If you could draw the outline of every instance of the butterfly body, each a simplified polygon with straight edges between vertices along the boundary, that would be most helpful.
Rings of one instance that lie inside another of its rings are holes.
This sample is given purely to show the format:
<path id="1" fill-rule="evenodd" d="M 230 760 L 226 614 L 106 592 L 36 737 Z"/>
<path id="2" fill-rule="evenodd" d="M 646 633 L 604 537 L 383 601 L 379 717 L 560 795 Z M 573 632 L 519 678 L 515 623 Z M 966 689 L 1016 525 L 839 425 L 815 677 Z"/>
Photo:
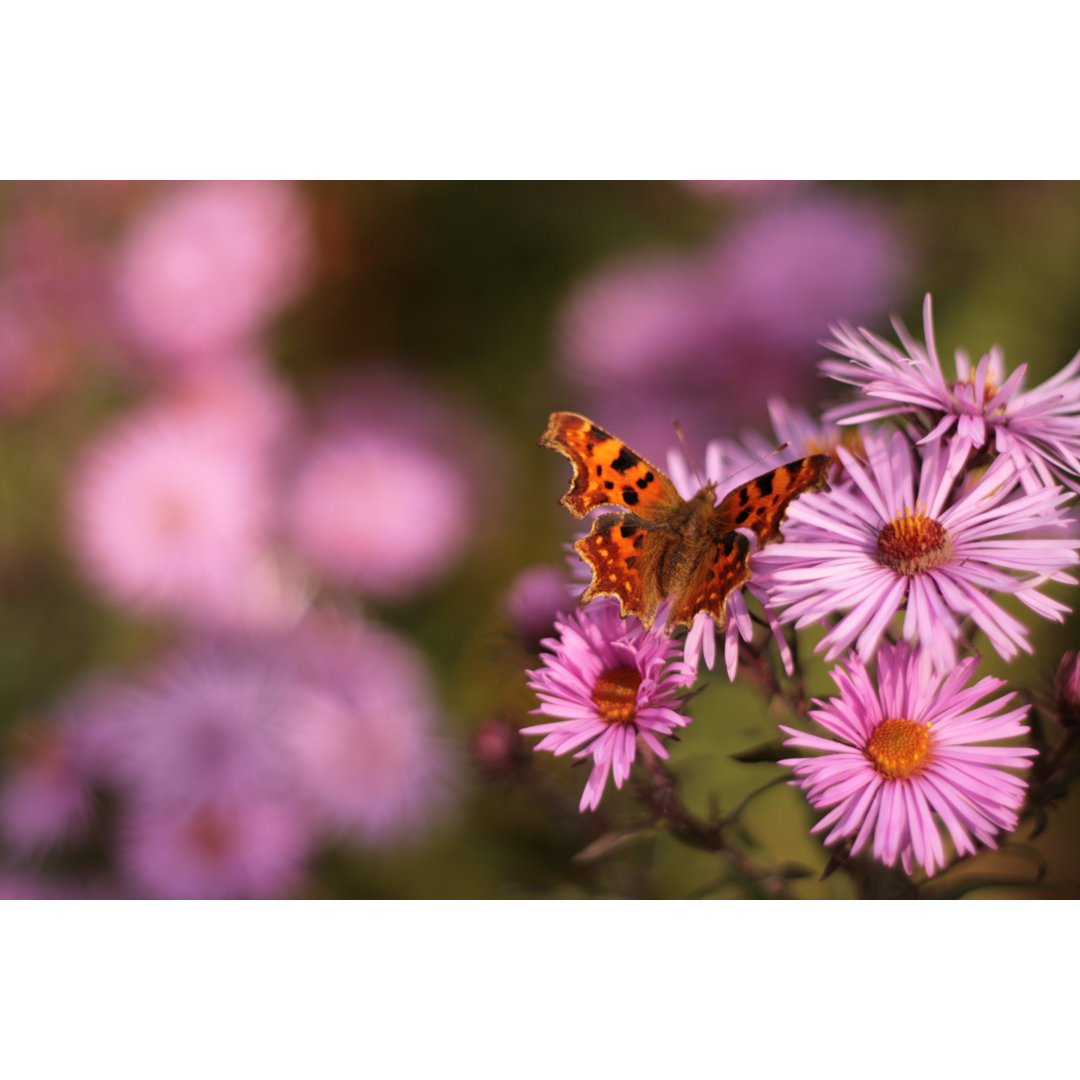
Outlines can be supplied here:
<path id="1" fill-rule="evenodd" d="M 670 597 L 669 626 L 690 625 L 698 611 L 706 611 L 724 628 L 727 596 L 750 580 L 750 543 L 739 528 L 752 530 L 760 546 L 781 538 L 779 527 L 790 502 L 804 492 L 826 490 L 830 458 L 820 454 L 777 468 L 732 491 L 716 506 L 716 484 L 710 480 L 691 500 L 684 500 L 668 477 L 612 435 L 577 413 L 554 412 L 538 444 L 561 452 L 575 467 L 570 489 L 559 501 L 577 518 L 602 505 L 625 508 L 596 518 L 590 533 L 575 543 L 575 549 L 592 570 L 594 577 L 582 597 L 582 604 L 601 594 L 618 597 L 623 615 L 634 615 L 650 627 L 661 603 Z"/>

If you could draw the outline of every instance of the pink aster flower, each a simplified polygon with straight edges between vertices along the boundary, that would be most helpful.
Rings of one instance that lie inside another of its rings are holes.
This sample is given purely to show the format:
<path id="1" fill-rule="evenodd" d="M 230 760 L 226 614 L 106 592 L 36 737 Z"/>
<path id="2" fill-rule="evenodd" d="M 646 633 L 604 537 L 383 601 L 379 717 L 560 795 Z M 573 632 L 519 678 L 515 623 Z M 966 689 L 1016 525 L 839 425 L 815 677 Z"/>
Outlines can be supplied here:
<path id="1" fill-rule="evenodd" d="M 797 500 L 789 513 L 786 543 L 771 546 L 757 557 L 768 576 L 773 604 L 789 605 L 781 617 L 799 627 L 843 613 L 819 644 L 831 661 L 855 641 L 861 659 L 868 661 L 894 615 L 904 609 L 903 638 L 924 644 L 941 672 L 954 667 L 963 618 L 970 617 L 1004 659 L 1012 659 L 1020 648 L 1030 652 L 1026 628 L 988 595 L 988 591 L 1013 595 L 1038 614 L 1059 621 L 1068 608 L 1038 590 L 1045 581 L 1074 582 L 1064 569 L 1076 564 L 1079 541 L 1063 535 L 1056 539 L 1030 534 L 1064 529 L 1071 521 L 1062 508 L 1071 495 L 1057 487 L 1017 494 L 1017 469 L 1012 457 L 1001 457 L 959 495 L 951 495 L 957 472 L 946 445 L 939 441 L 925 445 L 919 473 L 911 444 L 902 432 L 887 438 L 867 438 L 865 465 L 841 447 L 837 451 L 853 484 L 824 498 Z"/>
<path id="2" fill-rule="evenodd" d="M 813 808 L 830 810 L 811 831 L 827 831 L 826 845 L 853 835 L 852 855 L 859 853 L 873 838 L 872 855 L 890 867 L 899 859 L 909 875 L 917 863 L 931 876 L 948 862 L 938 824 L 943 822 L 958 855 L 975 854 L 977 842 L 995 848 L 997 833 L 1015 830 L 1026 784 L 1004 769 L 1025 768 L 1036 751 L 1026 747 L 980 745 L 1023 735 L 1028 705 L 1000 712 L 1016 694 L 1010 693 L 991 701 L 982 700 L 1006 684 L 989 676 L 967 687 L 978 661 L 968 656 L 946 674 L 935 673 L 926 650 L 884 645 L 878 653 L 876 683 L 857 656 L 832 672 L 841 696 L 815 702 L 810 715 L 834 737 L 825 738 L 784 727 L 786 745 L 822 752 L 819 757 L 783 759 L 779 764 L 790 767 Z"/>
<path id="3" fill-rule="evenodd" d="M 252 441 L 221 422 L 188 410 L 149 406 L 122 419 L 89 445 L 73 474 L 69 500 L 71 545 L 86 577 L 110 601 L 144 611 L 215 620 L 244 603 L 254 573 L 264 563 L 271 520 L 271 494 L 264 456 Z"/>
<path id="4" fill-rule="evenodd" d="M 417 835 L 430 827 L 447 808 L 452 790 L 452 762 L 440 733 L 441 721 L 426 661 L 407 641 L 374 624 L 326 616 L 310 618 L 283 642 L 280 663 L 296 681 L 297 691 L 284 723 L 284 736 L 295 768 L 299 796 L 312 820 L 353 840 L 383 846 Z"/>
<path id="5" fill-rule="evenodd" d="M 865 329 L 857 331 L 845 323 L 834 328 L 833 350 L 848 359 L 822 361 L 821 370 L 835 379 L 857 387 L 864 397 L 829 409 L 825 419 L 847 424 L 889 416 L 922 414 L 927 431 L 920 443 L 926 444 L 948 436 L 956 459 L 963 460 L 973 451 L 985 449 L 1013 459 L 1023 486 L 1029 491 L 1057 480 L 1080 492 L 1080 353 L 1048 381 L 1028 391 L 1022 390 L 1027 364 L 1007 375 L 1002 350 L 996 345 L 973 366 L 965 351 L 955 351 L 955 379 L 949 379 L 943 371 L 934 339 L 931 298 L 927 293 L 923 309 L 926 346 L 912 339 L 898 319 L 893 321 L 906 353 Z"/>
<path id="6" fill-rule="evenodd" d="M 182 185 L 169 190 L 136 221 L 121 250 L 116 271 L 115 290 L 119 316 L 129 335 L 160 371 L 183 374 L 193 367 L 204 368 L 208 357 L 222 356 L 251 339 L 304 286 L 312 249 L 304 205 L 297 190 L 287 184 L 262 182 L 214 182 Z"/>
<path id="7" fill-rule="evenodd" d="M 524 728 L 522 733 L 545 735 L 535 750 L 550 750 L 557 755 L 582 747 L 574 757 L 593 757 L 594 764 L 580 801 L 580 810 L 597 809 L 610 772 L 618 789 L 627 778 L 636 755 L 638 738 L 661 758 L 669 757 L 659 738 L 689 723 L 690 718 L 677 711 L 687 677 L 677 658 L 678 646 L 662 628 L 662 617 L 651 630 L 645 630 L 637 619 L 620 617 L 618 602 L 603 598 L 583 609 L 555 620 L 559 636 L 544 643 L 550 651 L 542 655 L 542 667 L 529 673 L 529 684 L 543 703 L 534 712 L 560 719 Z"/>

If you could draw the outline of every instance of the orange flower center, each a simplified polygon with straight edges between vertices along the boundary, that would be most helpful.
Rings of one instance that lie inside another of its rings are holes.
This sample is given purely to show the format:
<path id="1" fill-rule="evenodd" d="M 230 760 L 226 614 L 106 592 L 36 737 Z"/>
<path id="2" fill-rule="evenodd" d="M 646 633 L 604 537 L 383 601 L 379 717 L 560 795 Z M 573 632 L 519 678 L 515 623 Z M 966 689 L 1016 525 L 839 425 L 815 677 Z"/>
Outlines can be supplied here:
<path id="1" fill-rule="evenodd" d="M 592 697 L 602 719 L 609 723 L 630 724 L 636 716 L 637 692 L 642 680 L 641 674 L 634 668 L 618 667 L 607 671 L 600 675 L 593 690 Z"/>
<path id="2" fill-rule="evenodd" d="M 920 724 L 904 718 L 883 720 L 874 730 L 867 745 L 866 754 L 880 774 L 890 779 L 906 779 L 918 773 L 929 760 L 931 748 L 930 723 Z"/>
<path id="3" fill-rule="evenodd" d="M 840 429 L 838 434 L 817 439 L 808 439 L 805 447 L 807 454 L 824 454 L 830 457 L 834 466 L 841 464 L 837 450 L 840 445 L 850 452 L 853 456 L 862 461 L 866 459 L 865 449 L 862 437 L 857 428 L 849 426 Z"/>
<path id="4" fill-rule="evenodd" d="M 876 554 L 878 562 L 905 576 L 910 576 L 930 570 L 948 561 L 952 555 L 952 543 L 946 530 L 937 520 L 927 517 L 918 506 L 913 513 L 905 507 L 903 514 L 895 517 L 882 528 L 878 536 Z"/>

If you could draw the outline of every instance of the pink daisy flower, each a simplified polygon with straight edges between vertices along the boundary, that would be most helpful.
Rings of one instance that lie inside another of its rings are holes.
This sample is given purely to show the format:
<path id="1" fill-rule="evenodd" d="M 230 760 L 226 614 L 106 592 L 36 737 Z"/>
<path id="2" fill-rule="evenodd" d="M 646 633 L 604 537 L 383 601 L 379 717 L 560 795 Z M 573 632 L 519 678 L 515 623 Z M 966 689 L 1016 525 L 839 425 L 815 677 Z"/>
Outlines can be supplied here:
<path id="1" fill-rule="evenodd" d="M 1013 459 L 1025 491 L 1057 480 L 1080 492 L 1080 353 L 1048 381 L 1030 391 L 1022 391 L 1026 363 L 1007 375 L 1002 350 L 996 345 L 973 366 L 966 352 L 958 348 L 955 355 L 955 379 L 946 378 L 934 340 L 931 297 L 927 293 L 923 309 L 926 346 L 912 339 L 898 319 L 893 324 L 906 352 L 864 329 L 856 331 L 846 323 L 834 328 L 833 350 L 848 359 L 822 361 L 821 370 L 835 379 L 857 387 L 865 397 L 832 408 L 825 415 L 827 420 L 848 424 L 890 416 L 921 414 L 927 430 L 920 444 L 934 442 L 948 435 L 955 460 L 964 460 L 973 451 L 985 449 Z"/>
<path id="2" fill-rule="evenodd" d="M 899 860 L 909 876 L 918 863 L 931 876 L 948 862 L 938 824 L 943 822 L 958 855 L 975 854 L 977 842 L 995 848 L 997 834 L 1014 830 L 1027 784 L 1004 769 L 1025 768 L 1036 751 L 1026 747 L 980 745 L 1025 734 L 1026 705 L 1001 713 L 1013 692 L 988 702 L 982 700 L 1006 684 L 989 676 L 967 688 L 978 660 L 966 657 L 947 674 L 936 674 L 926 650 L 884 645 L 878 653 L 876 684 L 857 656 L 831 673 L 841 696 L 815 702 L 809 715 L 834 737 L 825 738 L 784 727 L 786 745 L 821 752 L 819 757 L 783 759 L 780 764 L 791 768 L 813 808 L 829 810 L 811 832 L 827 831 L 826 845 L 853 835 L 852 854 L 857 854 L 873 840 L 872 855 L 890 867 Z"/>
<path id="3" fill-rule="evenodd" d="M 647 632 L 636 619 L 622 619 L 618 602 L 603 598 L 555 622 L 559 637 L 543 642 L 550 651 L 542 656 L 542 667 L 529 673 L 529 684 L 542 702 L 534 712 L 560 719 L 524 728 L 523 733 L 545 736 L 534 750 L 551 750 L 556 756 L 581 747 L 575 758 L 593 757 L 594 764 L 580 801 L 580 810 L 597 809 L 610 773 L 619 789 L 628 776 L 636 754 L 638 738 L 661 758 L 669 755 L 657 736 L 668 735 L 691 720 L 678 711 L 687 675 L 677 658 L 678 646 L 662 629 L 662 618 Z"/>
<path id="4" fill-rule="evenodd" d="M 1004 659 L 1012 659 L 1020 649 L 1030 652 L 1026 628 L 988 595 L 988 591 L 1013 595 L 1038 614 L 1060 622 L 1068 607 L 1038 591 L 1044 581 L 1074 582 L 1064 569 L 1076 564 L 1079 541 L 1063 535 L 1056 540 L 1030 534 L 1065 528 L 1071 521 L 1062 508 L 1071 496 L 1056 486 L 1018 495 L 1016 465 L 1011 457 L 998 458 L 970 487 L 955 496 L 951 495 L 956 473 L 947 447 L 939 441 L 924 446 L 921 473 L 917 472 L 912 446 L 902 432 L 887 438 L 867 438 L 865 465 L 840 446 L 837 452 L 853 484 L 822 498 L 797 500 L 788 516 L 787 540 L 758 554 L 758 563 L 767 573 L 773 604 L 787 606 L 781 621 L 794 621 L 797 628 L 844 613 L 818 645 L 831 661 L 855 642 L 861 659 L 868 661 L 894 615 L 904 609 L 903 638 L 923 643 L 942 672 L 954 666 L 964 618 L 970 617 Z"/>
<path id="5" fill-rule="evenodd" d="M 198 620 L 227 618 L 232 610 L 245 605 L 256 569 L 265 562 L 271 520 L 271 493 L 265 458 L 246 436 L 227 425 L 191 410 L 150 407 L 125 417 L 99 437 L 87 449 L 73 472 L 69 503 L 71 545 L 87 578 L 110 601 L 142 611 L 171 614 Z"/>
<path id="6" fill-rule="evenodd" d="M 114 286 L 119 316 L 129 335 L 160 371 L 182 374 L 205 369 L 207 358 L 221 357 L 250 340 L 305 285 L 312 245 L 304 204 L 295 188 L 277 182 L 213 182 L 180 185 L 167 192 L 137 220 L 119 255 Z"/>

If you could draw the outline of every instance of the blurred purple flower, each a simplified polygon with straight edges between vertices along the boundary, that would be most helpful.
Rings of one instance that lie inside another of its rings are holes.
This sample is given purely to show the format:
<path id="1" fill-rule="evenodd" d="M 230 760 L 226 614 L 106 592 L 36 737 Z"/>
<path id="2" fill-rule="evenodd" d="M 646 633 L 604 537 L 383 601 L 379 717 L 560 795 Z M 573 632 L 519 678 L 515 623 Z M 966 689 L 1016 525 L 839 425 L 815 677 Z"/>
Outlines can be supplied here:
<path id="1" fill-rule="evenodd" d="M 285 642 L 286 652 L 279 661 L 298 682 L 296 701 L 286 717 L 285 736 L 297 774 L 299 792 L 315 822 L 367 844 L 389 844 L 420 833 L 446 810 L 452 782 L 452 763 L 439 733 L 439 716 L 424 658 L 405 640 L 372 624 L 325 616 L 308 618 Z"/>
<path id="2" fill-rule="evenodd" d="M 948 674 L 935 674 L 927 651 L 883 644 L 878 653 L 876 684 L 857 656 L 832 672 L 841 696 L 815 702 L 809 715 L 836 737 L 824 738 L 785 727 L 786 745 L 824 752 L 820 756 L 780 760 L 780 764 L 791 768 L 813 807 L 830 810 L 811 831 L 829 830 L 824 841 L 827 845 L 853 835 L 852 854 L 857 854 L 873 839 L 873 856 L 891 867 L 899 859 L 909 875 L 918 863 L 931 876 L 948 862 L 937 823 L 944 823 L 959 856 L 976 852 L 974 840 L 995 848 L 997 832 L 1015 830 L 1026 784 L 1004 768 L 1025 768 L 1036 751 L 1025 747 L 975 745 L 1023 735 L 1027 704 L 1002 714 L 1000 710 L 1015 696 L 1012 692 L 987 703 L 981 700 L 1006 684 L 989 676 L 966 688 L 978 662 L 974 657 L 963 658 Z"/>
<path id="3" fill-rule="evenodd" d="M 927 414 L 931 430 L 919 441 L 925 444 L 948 436 L 955 460 L 965 460 L 971 452 L 985 448 L 1013 458 L 1021 484 L 1030 493 L 1057 480 L 1080 492 L 1080 353 L 1052 378 L 1030 391 L 1021 390 L 1028 365 L 1023 364 L 1007 376 L 1002 350 L 996 345 L 973 367 L 966 352 L 958 348 L 955 357 L 956 379 L 950 382 L 943 373 L 934 338 L 931 297 L 927 293 L 923 308 L 925 346 L 911 338 L 900 321 L 893 321 L 906 353 L 866 330 L 857 331 L 845 323 L 833 328 L 832 349 L 847 359 L 822 361 L 822 372 L 860 389 L 863 398 L 831 408 L 825 418 L 843 424 L 920 412 Z"/>
<path id="4" fill-rule="evenodd" d="M 657 456 L 670 441 L 670 418 L 676 415 L 692 443 L 763 420 L 762 402 L 778 390 L 793 402 L 815 395 L 818 341 L 837 318 L 867 318 L 888 306 L 906 262 L 905 252 L 886 217 L 871 205 L 820 194 L 768 205 L 720 235 L 710 247 L 686 255 L 637 259 L 618 266 L 585 283 L 569 303 L 562 330 L 562 351 L 569 371 L 592 389 L 594 400 L 590 411 L 646 456 Z"/>
<path id="5" fill-rule="evenodd" d="M 786 543 L 774 545 L 758 555 L 758 564 L 768 576 L 773 604 L 788 605 L 781 621 L 796 621 L 796 628 L 846 612 L 819 643 L 830 661 L 856 641 L 860 658 L 869 660 L 892 617 L 904 607 L 903 638 L 924 645 L 941 672 L 954 668 L 962 618 L 970 617 L 1004 659 L 1012 659 L 1020 648 L 1031 652 L 1025 627 L 987 595 L 987 590 L 1013 595 L 1037 613 L 1060 622 L 1068 608 L 1038 591 L 1044 581 L 1074 582 L 1064 569 L 1076 564 L 1080 541 L 1064 535 L 1057 539 L 1024 536 L 1038 530 L 1063 529 L 1070 519 L 1062 509 L 1070 494 L 1055 487 L 1016 497 L 1017 469 L 1010 457 L 999 458 L 969 489 L 950 499 L 956 472 L 947 446 L 939 441 L 924 445 L 920 476 L 911 445 L 902 432 L 888 437 L 866 437 L 866 464 L 860 463 L 842 447 L 837 450 L 853 484 L 823 497 L 798 500 L 789 511 Z"/>
<path id="6" fill-rule="evenodd" d="M 659 738 L 690 722 L 690 718 L 677 711 L 688 677 L 678 658 L 679 647 L 664 630 L 662 614 L 653 629 L 646 631 L 637 619 L 622 619 L 618 602 L 603 597 L 584 609 L 555 620 L 559 638 L 547 640 L 541 668 L 529 672 L 529 684 L 542 703 L 534 712 L 560 719 L 524 728 L 521 733 L 545 735 L 535 750 L 551 750 L 556 756 L 581 747 L 575 758 L 593 757 L 594 764 L 580 801 L 580 810 L 597 809 L 610 773 L 618 789 L 628 777 L 636 755 L 638 738 L 661 758 L 669 755 Z"/>
<path id="7" fill-rule="evenodd" d="M 16 850 L 25 851 L 51 846 L 77 837 L 83 833 L 91 817 L 91 787 L 70 733 L 58 725 L 53 724 L 26 731 L 10 769 L 0 787 L 0 829 L 5 840 Z"/>
<path id="8" fill-rule="evenodd" d="M 299 294 L 308 276 L 312 245 L 305 207 L 298 191 L 287 184 L 267 182 L 212 182 L 180 185 L 166 192 L 135 221 L 118 257 L 114 281 L 119 321 L 156 371 L 181 375 L 206 369 L 248 343 L 278 311 Z"/>
<path id="9" fill-rule="evenodd" d="M 192 409 L 149 406 L 122 418 L 88 447 L 72 475 L 69 496 L 70 541 L 85 576 L 110 601 L 142 611 L 169 614 L 195 620 L 226 621 L 269 600 L 264 596 L 272 506 L 267 457 L 248 434 L 221 421 L 221 414 L 208 415 Z M 288 608 L 297 606 L 286 596 L 280 597 Z"/>
<path id="10" fill-rule="evenodd" d="M 503 600 L 504 613 L 514 631 L 526 646 L 535 651 L 541 640 L 552 633 L 556 616 L 575 609 L 580 590 L 571 584 L 565 569 L 546 565 L 536 565 L 528 568 L 519 573 L 512 583 Z"/>
<path id="11" fill-rule="evenodd" d="M 120 852 L 123 869 L 138 891 L 151 898 L 188 899 L 233 899 L 282 897 L 299 884 L 310 845 L 310 834 L 294 807 L 267 795 L 249 795 L 240 800 L 214 799 L 202 802 L 165 805 L 138 803 L 128 820 Z"/>
<path id="12" fill-rule="evenodd" d="M 297 685 L 288 670 L 267 655 L 265 644 L 256 639 L 205 639 L 195 641 L 155 667 L 142 681 L 132 686 L 117 721 L 125 726 L 126 735 L 113 768 L 136 798 L 148 804 L 188 804 L 198 802 L 241 801 L 250 794 L 275 794 L 285 802 L 296 792 L 292 763 L 285 739 L 286 724 L 293 722 L 298 700 Z"/>

